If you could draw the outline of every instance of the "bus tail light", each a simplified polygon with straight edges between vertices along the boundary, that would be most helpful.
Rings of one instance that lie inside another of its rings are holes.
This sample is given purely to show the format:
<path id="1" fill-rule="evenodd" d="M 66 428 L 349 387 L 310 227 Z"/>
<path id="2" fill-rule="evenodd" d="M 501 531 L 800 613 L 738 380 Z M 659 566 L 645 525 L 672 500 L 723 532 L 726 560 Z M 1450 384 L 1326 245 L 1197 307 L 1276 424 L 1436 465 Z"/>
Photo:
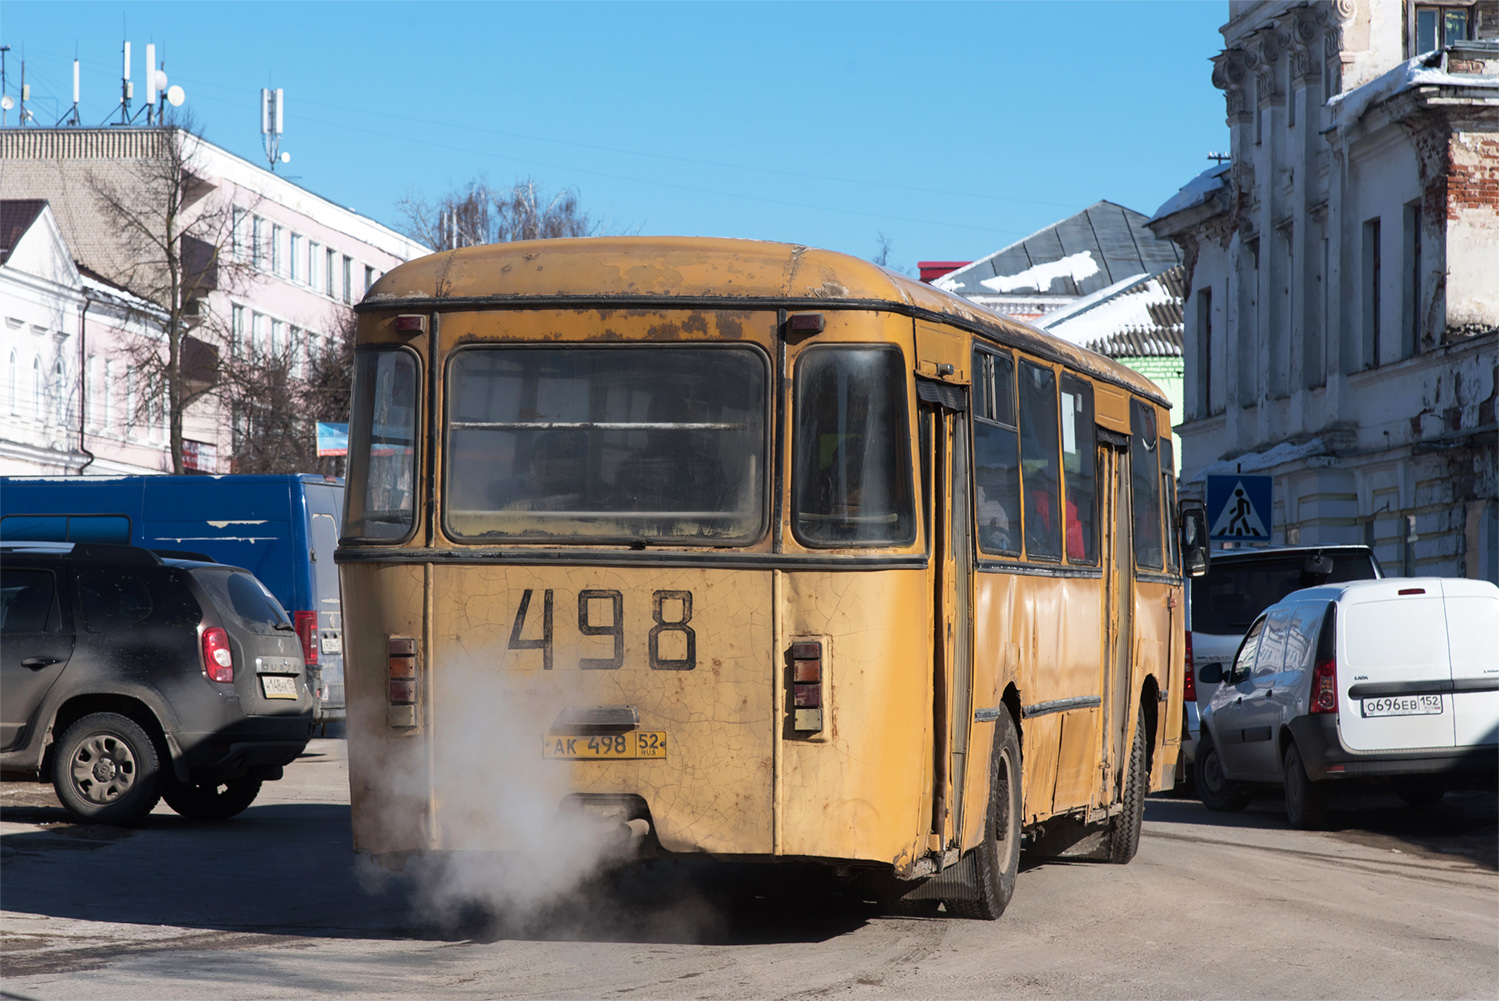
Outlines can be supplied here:
<path id="1" fill-rule="evenodd" d="M 1316 662 L 1311 685 L 1310 712 L 1314 714 L 1323 713 L 1336 713 L 1338 705 L 1335 658 L 1330 657 Z"/>
<path id="2" fill-rule="evenodd" d="M 318 665 L 318 625 L 317 621 L 318 613 L 314 611 L 294 611 L 293 616 L 295 629 L 302 643 L 305 664 L 310 668 Z"/>
<path id="3" fill-rule="evenodd" d="M 792 682 L 793 731 L 799 734 L 817 733 L 823 729 L 822 666 L 822 644 L 818 641 L 798 641 L 791 645 Z"/>
<path id="4" fill-rule="evenodd" d="M 391 727 L 411 728 L 417 725 L 417 708 L 419 689 L 417 671 L 417 644 L 415 638 L 391 636 L 388 641 L 388 722 Z"/>
<path id="5" fill-rule="evenodd" d="M 1185 667 L 1183 694 L 1185 703 L 1196 703 L 1195 678 L 1195 671 L 1191 631 L 1186 631 L 1184 651 Z"/>
<path id="6" fill-rule="evenodd" d="M 210 680 L 222 683 L 232 683 L 234 679 L 234 670 L 232 653 L 227 632 L 221 627 L 214 627 L 203 630 L 202 638 L 202 650 L 205 673 Z"/>

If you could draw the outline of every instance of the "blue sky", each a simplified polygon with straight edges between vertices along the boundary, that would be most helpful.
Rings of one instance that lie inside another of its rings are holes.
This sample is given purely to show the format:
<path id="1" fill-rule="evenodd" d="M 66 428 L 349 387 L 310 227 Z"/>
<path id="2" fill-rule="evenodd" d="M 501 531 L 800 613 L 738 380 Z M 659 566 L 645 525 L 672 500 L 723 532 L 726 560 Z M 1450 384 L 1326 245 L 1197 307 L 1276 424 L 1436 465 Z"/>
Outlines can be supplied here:
<path id="1" fill-rule="evenodd" d="M 287 174 L 318 194 L 397 226 L 402 196 L 435 196 L 479 174 L 500 185 L 531 176 L 548 192 L 569 186 L 608 230 L 788 240 L 872 257 L 885 233 L 892 263 L 913 271 L 918 260 L 975 259 L 1104 198 L 1149 214 L 1228 145 L 1222 98 L 1208 80 L 1228 7 L 1225 2 L 867 3 L 141 3 L 5 0 L 0 15 L 9 93 L 16 96 L 23 55 L 38 120 L 50 125 L 70 108 L 72 58 L 82 60 L 82 119 L 103 123 L 118 103 L 122 40 L 130 39 L 138 82 L 150 40 L 210 140 L 260 163 L 259 88 L 285 88 Z"/>

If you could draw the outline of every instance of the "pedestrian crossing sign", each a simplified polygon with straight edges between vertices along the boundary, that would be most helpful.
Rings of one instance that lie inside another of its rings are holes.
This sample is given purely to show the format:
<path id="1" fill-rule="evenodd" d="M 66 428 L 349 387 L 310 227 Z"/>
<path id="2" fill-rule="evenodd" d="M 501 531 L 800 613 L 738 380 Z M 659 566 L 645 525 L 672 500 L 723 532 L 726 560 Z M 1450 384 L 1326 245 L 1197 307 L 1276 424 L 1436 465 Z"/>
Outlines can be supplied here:
<path id="1" fill-rule="evenodd" d="M 1236 475 L 1211 475 L 1207 477 L 1207 510 L 1211 519 L 1208 539 L 1214 542 L 1271 542 L 1271 515 L 1272 476 Z"/>

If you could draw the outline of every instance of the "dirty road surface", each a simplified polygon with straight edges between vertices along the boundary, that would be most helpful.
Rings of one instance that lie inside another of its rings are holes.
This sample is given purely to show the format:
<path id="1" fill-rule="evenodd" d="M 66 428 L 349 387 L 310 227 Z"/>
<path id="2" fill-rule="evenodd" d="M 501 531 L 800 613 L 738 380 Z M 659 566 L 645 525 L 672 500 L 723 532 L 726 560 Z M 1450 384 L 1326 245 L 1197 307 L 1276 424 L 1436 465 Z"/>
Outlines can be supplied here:
<path id="1" fill-rule="evenodd" d="M 359 864 L 351 849 L 344 741 L 319 739 L 244 815 L 224 824 L 187 823 L 162 805 L 141 830 L 69 824 L 47 785 L 5 783 L 0 805 L 0 998 L 546 997 L 777 998 L 1395 998 L 1494 997 L 1499 978 L 1499 875 L 1496 871 L 1496 797 L 1468 791 L 1417 811 L 1383 795 L 1355 799 L 1334 814 L 1333 832 L 1288 831 L 1280 802 L 1266 798 L 1239 815 L 1210 814 L 1195 801 L 1157 796 L 1149 800 L 1139 856 L 1130 866 L 1024 859 L 1013 904 L 1001 921 L 987 924 L 918 913 L 899 915 L 835 898 L 809 880 L 669 863 L 584 887 L 568 901 L 522 915 L 484 906 L 434 907 L 415 868 L 395 877 Z"/>

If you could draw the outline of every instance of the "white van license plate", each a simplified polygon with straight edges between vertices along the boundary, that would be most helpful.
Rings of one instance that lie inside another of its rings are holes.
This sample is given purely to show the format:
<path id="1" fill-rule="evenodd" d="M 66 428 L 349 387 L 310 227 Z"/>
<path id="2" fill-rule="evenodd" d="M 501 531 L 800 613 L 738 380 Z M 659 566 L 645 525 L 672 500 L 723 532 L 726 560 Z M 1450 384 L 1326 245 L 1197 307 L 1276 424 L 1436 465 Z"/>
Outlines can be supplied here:
<path id="1" fill-rule="evenodd" d="M 1382 697 L 1378 698 L 1366 698 L 1362 700 L 1362 717 L 1380 717 L 1441 714 L 1443 710 L 1443 699 L 1441 695 L 1432 694 L 1428 695 Z"/>
<path id="2" fill-rule="evenodd" d="M 262 675 L 260 679 L 263 691 L 265 697 L 271 699 L 297 699 L 296 682 L 296 677 Z"/>

